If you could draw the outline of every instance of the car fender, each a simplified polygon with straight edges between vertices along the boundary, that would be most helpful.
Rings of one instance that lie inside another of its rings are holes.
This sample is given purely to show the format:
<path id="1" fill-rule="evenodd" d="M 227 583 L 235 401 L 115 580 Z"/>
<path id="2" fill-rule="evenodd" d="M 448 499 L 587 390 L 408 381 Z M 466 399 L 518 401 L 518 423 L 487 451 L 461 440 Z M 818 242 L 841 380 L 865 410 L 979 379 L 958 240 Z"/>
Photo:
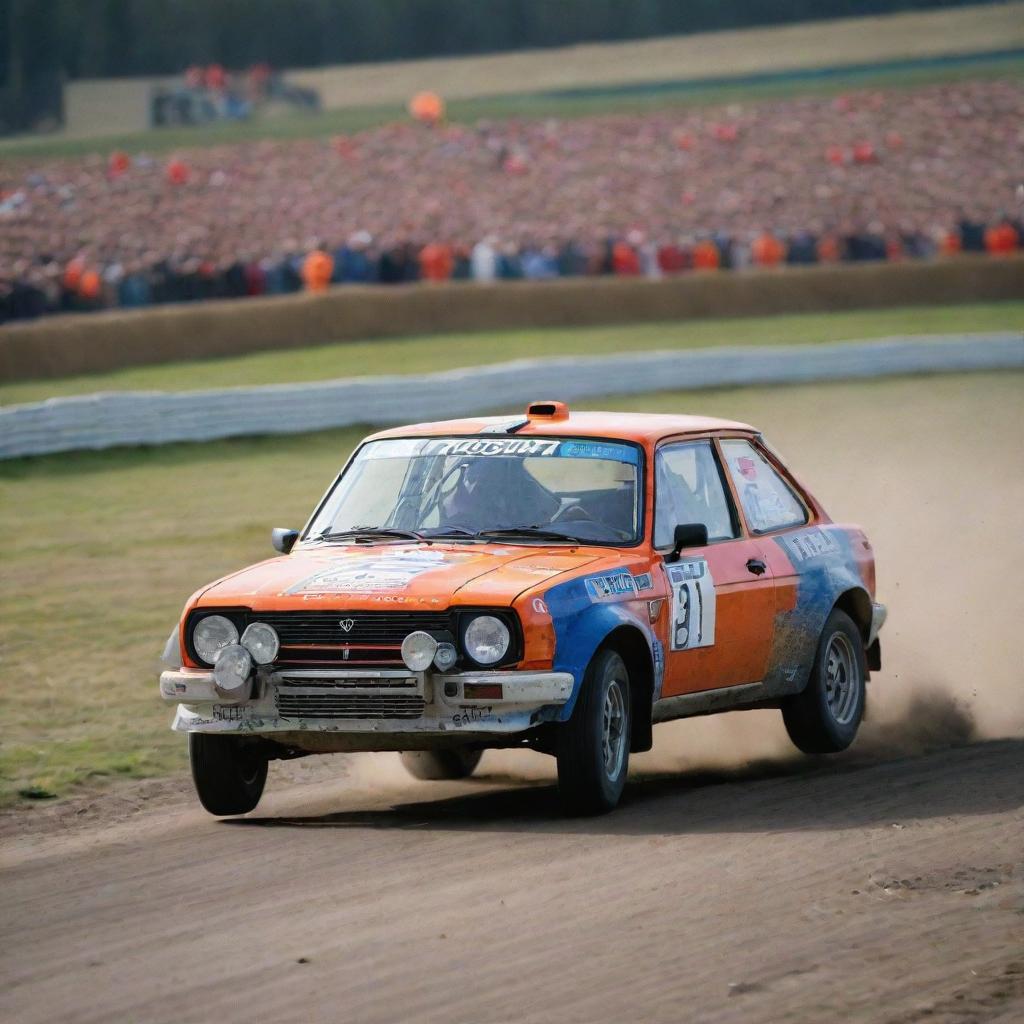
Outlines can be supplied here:
<path id="1" fill-rule="evenodd" d="M 629 570 L 613 570 L 612 572 L 577 578 L 552 587 L 543 595 L 555 632 L 554 670 L 572 673 L 574 680 L 573 692 L 568 702 L 557 709 L 556 721 L 566 721 L 571 717 L 587 668 L 595 654 L 612 632 L 625 626 L 635 629 L 644 639 L 652 663 L 654 700 L 660 695 L 664 663 L 663 646 L 654 634 L 648 618 L 648 595 L 640 597 L 634 584 L 626 584 L 626 580 L 633 580 Z M 621 592 L 612 591 L 604 582 L 617 577 L 623 587 Z"/>

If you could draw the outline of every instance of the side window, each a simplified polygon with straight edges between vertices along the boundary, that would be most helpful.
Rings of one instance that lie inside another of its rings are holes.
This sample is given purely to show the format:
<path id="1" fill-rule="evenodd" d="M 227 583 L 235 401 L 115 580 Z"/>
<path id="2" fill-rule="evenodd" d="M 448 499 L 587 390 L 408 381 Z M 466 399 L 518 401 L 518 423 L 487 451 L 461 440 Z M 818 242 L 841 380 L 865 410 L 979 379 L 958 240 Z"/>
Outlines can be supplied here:
<path id="1" fill-rule="evenodd" d="M 711 443 L 707 440 L 664 445 L 656 453 L 656 477 L 654 546 L 660 548 L 671 546 L 676 525 L 702 523 L 707 526 L 709 541 L 728 539 L 736 535 L 722 479 Z"/>
<path id="2" fill-rule="evenodd" d="M 807 513 L 789 486 L 765 458 L 747 441 L 736 439 L 725 439 L 721 444 L 727 466 L 734 483 L 750 529 L 759 534 L 807 522 Z"/>

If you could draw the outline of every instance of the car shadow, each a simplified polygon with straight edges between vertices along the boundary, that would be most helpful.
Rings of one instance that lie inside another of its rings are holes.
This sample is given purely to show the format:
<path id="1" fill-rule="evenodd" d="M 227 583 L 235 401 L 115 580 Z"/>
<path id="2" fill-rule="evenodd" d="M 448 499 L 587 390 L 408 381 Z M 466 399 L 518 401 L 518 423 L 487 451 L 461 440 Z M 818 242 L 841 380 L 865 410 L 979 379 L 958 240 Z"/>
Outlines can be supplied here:
<path id="1" fill-rule="evenodd" d="M 595 818 L 564 818 L 554 784 L 516 783 L 512 788 L 495 789 L 490 778 L 480 780 L 481 791 L 440 798 L 397 803 L 386 807 L 308 815 L 251 816 L 225 820 L 225 826 L 255 828 L 357 828 L 640 835 L 702 833 L 750 833 L 892 825 L 949 816 L 994 814 L 1024 806 L 1024 740 L 1001 740 L 953 747 L 916 757 L 893 758 L 872 752 L 829 758 L 810 758 L 761 762 L 734 769 L 648 773 L 631 776 L 619 807 L 611 814 Z"/>

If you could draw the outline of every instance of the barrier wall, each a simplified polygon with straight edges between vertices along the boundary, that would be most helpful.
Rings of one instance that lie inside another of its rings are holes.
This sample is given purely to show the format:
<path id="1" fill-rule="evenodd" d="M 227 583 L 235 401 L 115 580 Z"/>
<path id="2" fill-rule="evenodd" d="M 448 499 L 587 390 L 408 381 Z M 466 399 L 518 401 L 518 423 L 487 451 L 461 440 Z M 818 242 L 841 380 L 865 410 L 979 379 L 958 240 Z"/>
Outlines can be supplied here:
<path id="1" fill-rule="evenodd" d="M 685 320 L 689 318 L 807 312 L 1024 298 L 1024 257 L 1009 258 L 969 257 L 934 263 L 821 266 L 764 271 L 694 273 L 663 280 L 598 278 L 488 284 L 461 282 L 432 285 L 338 287 L 319 295 L 305 294 L 156 307 L 139 311 L 58 316 L 0 327 L 0 380 L 8 381 L 76 375 L 172 361 L 208 358 L 337 341 L 440 332 Z"/>
<path id="2" fill-rule="evenodd" d="M 204 440 L 234 436 L 295 433 L 360 424 L 378 425 L 434 420 L 484 412 L 520 410 L 533 399 L 554 398 L 568 401 L 589 397 L 700 388 L 866 378 L 897 374 L 1024 368 L 1024 333 L 1011 333 L 787 346 L 721 348 L 581 358 L 536 359 L 415 376 L 380 376 L 322 382 L 184 392 L 124 392 L 50 399 L 43 402 L 0 408 L 0 459 L 77 449 Z"/>

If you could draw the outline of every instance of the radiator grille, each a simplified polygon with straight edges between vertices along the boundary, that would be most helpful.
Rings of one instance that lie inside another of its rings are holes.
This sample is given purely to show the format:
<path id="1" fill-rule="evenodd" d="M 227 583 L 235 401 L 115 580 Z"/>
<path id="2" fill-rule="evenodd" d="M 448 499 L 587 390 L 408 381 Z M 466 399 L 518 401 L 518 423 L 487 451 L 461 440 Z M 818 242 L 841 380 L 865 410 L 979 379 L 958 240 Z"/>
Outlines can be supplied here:
<path id="1" fill-rule="evenodd" d="M 309 644 L 359 644 L 400 645 L 408 634 L 417 630 L 444 630 L 452 628 L 452 619 L 449 613 L 349 612 L 332 611 L 328 612 L 303 612 L 261 613 L 252 617 L 269 624 L 277 631 L 282 645 Z M 341 622 L 352 623 L 347 630 L 340 626 Z"/>
<path id="2" fill-rule="evenodd" d="M 454 632 L 453 616 L 447 612 L 287 612 L 253 615 L 272 626 L 277 632 L 281 643 L 279 662 L 297 664 L 341 664 L 352 663 L 401 664 L 400 650 L 402 642 L 409 633 L 419 630 L 430 632 Z"/>
<path id="3" fill-rule="evenodd" d="M 422 717 L 425 702 L 421 695 L 397 693 L 369 694 L 348 692 L 343 687 L 322 687 L 316 692 L 291 691 L 284 689 L 278 691 L 276 702 L 279 716 L 283 718 L 351 719 L 414 719 Z"/>

